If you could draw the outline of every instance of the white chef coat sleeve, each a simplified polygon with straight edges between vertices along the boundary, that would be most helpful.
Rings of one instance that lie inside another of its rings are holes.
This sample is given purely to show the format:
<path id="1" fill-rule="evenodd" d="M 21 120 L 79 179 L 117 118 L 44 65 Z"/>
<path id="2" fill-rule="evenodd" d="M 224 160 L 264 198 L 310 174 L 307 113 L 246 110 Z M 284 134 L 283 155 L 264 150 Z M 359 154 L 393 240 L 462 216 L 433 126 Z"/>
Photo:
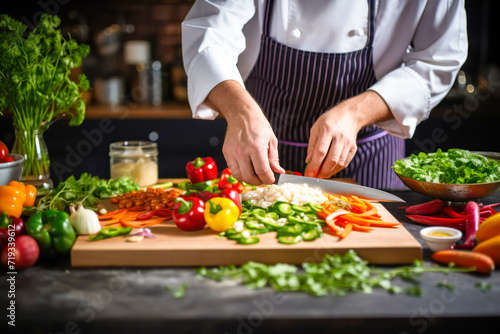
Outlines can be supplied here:
<path id="1" fill-rule="evenodd" d="M 242 28 L 255 14 L 255 4 L 253 0 L 231 0 L 227 1 L 215 0 L 210 1 L 202 0 L 197 0 L 182 23 L 182 38 L 183 60 L 188 80 L 187 85 L 188 99 L 194 118 L 213 119 L 219 114 L 204 103 L 211 90 L 222 81 L 235 80 L 244 85 L 242 77 L 237 67 L 238 57 L 245 49 L 246 45 Z"/>
<path id="2" fill-rule="evenodd" d="M 378 93 L 386 101 L 396 119 L 375 123 L 380 127 L 392 134 L 404 138 L 409 138 L 413 136 L 416 126 L 421 122 L 429 117 L 432 108 L 436 106 L 446 95 L 453 84 L 457 74 L 466 59 L 468 46 L 466 27 L 466 15 L 463 0 L 454 1 L 428 1 L 414 36 L 412 46 L 403 58 L 403 65 L 391 71 L 378 80 L 370 89 Z"/>

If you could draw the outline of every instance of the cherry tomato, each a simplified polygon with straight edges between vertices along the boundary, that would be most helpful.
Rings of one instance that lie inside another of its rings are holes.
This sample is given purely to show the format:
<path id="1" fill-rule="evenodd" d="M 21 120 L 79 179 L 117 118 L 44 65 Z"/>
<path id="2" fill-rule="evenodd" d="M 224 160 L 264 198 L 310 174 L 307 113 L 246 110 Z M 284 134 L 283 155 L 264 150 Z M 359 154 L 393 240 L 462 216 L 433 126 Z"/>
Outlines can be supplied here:
<path id="1" fill-rule="evenodd" d="M 4 161 L 4 159 L 6 159 L 9 154 L 9 151 L 6 145 L 1 141 L 0 142 L 0 161 Z"/>
<path id="2" fill-rule="evenodd" d="M 5 163 L 9 162 L 13 162 L 14 160 L 12 157 L 8 156 L 9 157 L 4 158 L 6 159 L 0 160 L 0 162 Z"/>
<path id="3" fill-rule="evenodd" d="M 13 265 L 15 269 L 24 269 L 30 267 L 35 264 L 39 257 L 39 247 L 35 239 L 28 235 L 20 235 L 15 238 L 15 247 L 11 247 L 10 248 L 8 244 L 3 250 L 1 256 L 2 263 L 6 266 Z M 9 260 L 11 261 L 9 264 Z"/>

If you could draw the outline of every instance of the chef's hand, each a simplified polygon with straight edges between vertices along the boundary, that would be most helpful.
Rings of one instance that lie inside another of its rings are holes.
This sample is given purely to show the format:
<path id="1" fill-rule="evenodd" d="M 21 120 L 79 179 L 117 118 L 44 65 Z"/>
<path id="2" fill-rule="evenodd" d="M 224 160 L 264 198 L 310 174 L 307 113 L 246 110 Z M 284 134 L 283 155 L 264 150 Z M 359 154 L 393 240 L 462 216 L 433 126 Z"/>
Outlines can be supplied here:
<path id="1" fill-rule="evenodd" d="M 274 182 L 273 172 L 282 173 L 286 171 L 279 165 L 278 148 L 278 142 L 270 124 L 259 106 L 247 91 L 236 81 L 223 81 L 212 90 L 207 98 L 208 104 L 223 115 L 228 123 L 223 146 L 223 153 L 229 168 L 236 179 L 255 185 L 270 184 Z"/>
<path id="2" fill-rule="evenodd" d="M 358 131 L 363 127 L 376 122 L 391 119 L 393 116 L 385 102 L 378 94 L 372 91 L 367 91 L 357 96 L 342 102 L 320 116 L 311 129 L 306 161 L 309 162 L 305 172 L 305 176 L 324 178 L 329 178 L 348 166 L 357 150 L 356 139 Z"/>

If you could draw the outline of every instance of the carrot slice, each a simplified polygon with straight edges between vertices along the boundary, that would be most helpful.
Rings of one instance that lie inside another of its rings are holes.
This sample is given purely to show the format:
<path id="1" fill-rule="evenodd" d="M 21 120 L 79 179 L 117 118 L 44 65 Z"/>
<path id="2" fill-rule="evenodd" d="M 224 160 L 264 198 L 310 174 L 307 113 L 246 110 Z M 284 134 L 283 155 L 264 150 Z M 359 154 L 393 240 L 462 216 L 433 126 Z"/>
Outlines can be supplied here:
<path id="1" fill-rule="evenodd" d="M 124 208 L 122 209 L 120 209 L 109 212 L 98 216 L 99 220 L 103 220 L 115 218 L 120 215 L 125 213 L 129 210 Z"/>
<path id="2" fill-rule="evenodd" d="M 140 228 L 153 226 L 171 219 L 171 217 L 162 217 L 160 218 L 156 218 L 143 221 L 123 220 L 123 218 L 120 222 L 120 223 L 125 226 L 129 226 L 135 228 Z"/>
<path id="3" fill-rule="evenodd" d="M 379 221 L 375 221 L 375 220 L 369 224 L 371 225 L 369 226 L 378 227 L 393 227 L 398 226 L 403 224 L 396 222 L 386 222 L 381 220 Z"/>
<path id="4" fill-rule="evenodd" d="M 370 226 L 371 224 L 374 220 L 368 220 L 361 217 L 357 216 L 353 214 L 344 214 L 346 215 L 342 215 L 342 219 L 343 219 L 351 223 L 355 223 L 362 226 Z"/>

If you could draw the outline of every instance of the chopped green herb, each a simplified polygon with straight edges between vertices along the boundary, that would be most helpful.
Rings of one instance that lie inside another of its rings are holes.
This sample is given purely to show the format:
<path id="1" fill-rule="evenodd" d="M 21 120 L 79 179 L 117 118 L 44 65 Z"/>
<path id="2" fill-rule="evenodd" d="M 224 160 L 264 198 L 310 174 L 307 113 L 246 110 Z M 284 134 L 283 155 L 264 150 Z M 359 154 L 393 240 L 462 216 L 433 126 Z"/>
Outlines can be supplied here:
<path id="1" fill-rule="evenodd" d="M 483 292 L 487 292 L 491 290 L 491 284 L 484 282 L 477 282 L 474 286 Z"/>
<path id="2" fill-rule="evenodd" d="M 416 279 L 425 272 L 468 272 L 473 270 L 469 268 L 457 268 L 437 267 L 427 268 L 423 266 L 421 261 L 417 261 L 411 266 L 404 266 L 385 271 L 371 267 L 352 250 L 342 256 L 338 254 L 330 255 L 326 254 L 320 263 L 306 262 L 299 267 L 293 265 L 283 264 L 270 265 L 254 262 L 249 262 L 239 267 L 233 266 L 222 266 L 210 269 L 202 267 L 197 270 L 199 279 L 205 277 L 218 281 L 225 279 L 241 279 L 248 288 L 257 289 L 269 286 L 278 291 L 302 291 L 315 296 L 323 296 L 328 294 L 343 295 L 349 292 L 371 293 L 374 288 L 381 288 L 392 294 L 401 293 L 404 289 L 393 284 L 391 279 L 398 277 L 417 282 Z M 413 286 L 406 292 L 415 296 L 421 296 L 422 292 L 419 286 Z"/>
<path id="3" fill-rule="evenodd" d="M 423 292 L 420 286 L 415 285 L 415 286 L 410 287 L 406 289 L 406 293 L 411 296 L 419 296 L 417 297 L 423 296 Z"/>
<path id="4" fill-rule="evenodd" d="M 444 280 L 445 281 L 441 281 L 436 284 L 437 287 L 448 289 L 450 291 L 454 291 L 456 287 L 452 284 Z"/>
<path id="5" fill-rule="evenodd" d="M 421 181 L 437 183 L 456 184 L 463 184 L 486 183 L 500 181 L 500 162 L 466 150 L 456 149 L 451 149 L 445 152 L 439 149 L 434 153 L 427 154 L 422 152 L 417 155 L 413 155 L 408 159 L 397 160 L 394 164 L 393 168 L 395 172 L 406 177 Z"/>
<path id="6" fill-rule="evenodd" d="M 179 286 L 177 290 L 173 292 L 173 297 L 177 299 L 182 298 L 185 296 L 185 290 L 191 285 L 187 284 L 181 284 L 183 285 Z"/>

